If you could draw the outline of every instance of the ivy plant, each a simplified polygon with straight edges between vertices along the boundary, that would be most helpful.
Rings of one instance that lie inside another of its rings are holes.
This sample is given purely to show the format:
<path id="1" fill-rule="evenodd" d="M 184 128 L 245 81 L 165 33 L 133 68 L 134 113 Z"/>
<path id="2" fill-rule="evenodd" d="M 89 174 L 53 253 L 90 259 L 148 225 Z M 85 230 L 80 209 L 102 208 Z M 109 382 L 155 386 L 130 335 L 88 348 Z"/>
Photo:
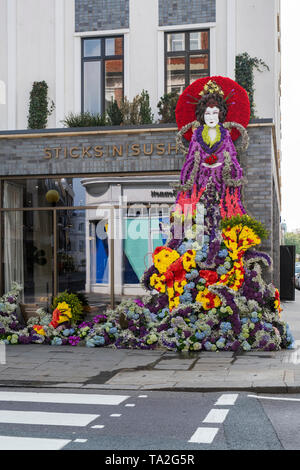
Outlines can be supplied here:
<path id="1" fill-rule="evenodd" d="M 33 129 L 42 129 L 46 128 L 48 119 L 47 117 L 51 115 L 55 108 L 54 102 L 49 100 L 48 95 L 48 84 L 44 81 L 37 81 L 33 83 L 32 89 L 30 93 L 30 99 L 28 119 L 28 128 Z"/>

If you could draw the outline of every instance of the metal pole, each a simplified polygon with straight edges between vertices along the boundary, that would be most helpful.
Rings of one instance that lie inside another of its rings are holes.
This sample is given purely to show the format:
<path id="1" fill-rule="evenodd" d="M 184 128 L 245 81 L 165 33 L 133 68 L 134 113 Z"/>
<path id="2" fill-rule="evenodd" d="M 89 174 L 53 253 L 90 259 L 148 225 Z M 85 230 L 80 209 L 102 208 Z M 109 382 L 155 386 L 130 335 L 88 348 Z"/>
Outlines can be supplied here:
<path id="1" fill-rule="evenodd" d="M 55 298 L 57 295 L 57 250 L 58 246 L 57 239 L 57 212 L 56 208 L 53 208 L 53 294 Z"/>
<path id="2" fill-rule="evenodd" d="M 109 231 L 108 231 L 110 236 L 109 243 L 109 248 L 110 268 L 110 303 L 111 309 L 114 309 L 115 305 L 115 296 L 114 281 L 115 283 L 114 276 L 114 207 L 110 207 L 110 218 L 109 225 L 110 223 Z"/>

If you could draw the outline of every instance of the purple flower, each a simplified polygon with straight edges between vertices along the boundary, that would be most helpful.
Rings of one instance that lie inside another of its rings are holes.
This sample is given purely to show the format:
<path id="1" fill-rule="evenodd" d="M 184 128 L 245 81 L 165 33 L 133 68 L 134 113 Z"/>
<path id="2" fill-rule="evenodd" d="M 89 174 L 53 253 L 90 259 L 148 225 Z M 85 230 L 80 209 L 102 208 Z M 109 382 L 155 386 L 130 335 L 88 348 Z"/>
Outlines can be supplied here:
<path id="1" fill-rule="evenodd" d="M 73 346 L 76 346 L 79 342 L 80 341 L 80 337 L 78 336 L 71 336 L 67 339 L 69 343 L 70 344 Z"/>

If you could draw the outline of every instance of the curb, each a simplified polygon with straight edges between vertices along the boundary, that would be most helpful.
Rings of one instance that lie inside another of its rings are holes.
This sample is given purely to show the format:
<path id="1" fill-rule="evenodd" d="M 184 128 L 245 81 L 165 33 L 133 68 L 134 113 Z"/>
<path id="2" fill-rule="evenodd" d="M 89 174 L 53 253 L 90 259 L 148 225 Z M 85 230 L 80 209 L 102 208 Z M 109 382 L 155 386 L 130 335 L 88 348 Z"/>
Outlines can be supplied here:
<path id="1" fill-rule="evenodd" d="M 34 382 L 8 381 L 7 383 L 3 382 L 0 383 L 0 388 L 31 388 L 72 389 L 106 391 L 125 390 L 130 391 L 160 391 L 193 393 L 226 392 L 232 391 L 239 392 L 248 392 L 276 394 L 296 394 L 300 393 L 300 385 L 281 385 L 259 386 L 239 386 L 235 385 L 211 386 L 210 387 L 202 386 L 189 387 L 185 386 L 151 385 L 139 385 L 141 386 L 129 385 L 90 384 L 78 383 L 56 383 Z"/>

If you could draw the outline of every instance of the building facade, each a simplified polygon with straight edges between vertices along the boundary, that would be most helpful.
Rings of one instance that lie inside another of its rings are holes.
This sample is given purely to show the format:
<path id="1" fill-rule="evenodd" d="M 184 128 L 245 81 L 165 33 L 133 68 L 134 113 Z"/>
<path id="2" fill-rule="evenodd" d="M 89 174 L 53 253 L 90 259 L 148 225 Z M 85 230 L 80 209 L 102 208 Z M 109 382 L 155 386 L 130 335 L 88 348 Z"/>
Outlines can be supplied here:
<path id="1" fill-rule="evenodd" d="M 249 213 L 264 223 L 270 231 L 270 237 L 263 247 L 274 257 L 274 268 L 270 276 L 278 284 L 279 274 L 280 188 L 280 0 L 110 0 L 0 0 L 0 107 L 1 260 L 0 284 L 3 292 L 14 279 L 25 284 L 24 301 L 29 302 L 45 302 L 54 294 L 67 288 L 106 295 L 112 292 L 123 295 L 139 293 L 138 279 L 151 260 L 150 255 L 154 248 L 165 241 L 164 220 L 174 195 L 169 184 L 177 180 L 184 158 L 175 147 L 176 124 L 131 128 L 63 129 L 63 121 L 68 114 L 84 112 L 103 113 L 112 98 L 119 101 L 126 96 L 130 101 L 144 90 L 148 91 L 155 120 L 159 118 L 157 104 L 163 94 L 175 90 L 179 92 L 196 79 L 210 75 L 222 75 L 235 79 L 235 55 L 245 52 L 264 61 L 270 68 L 262 73 L 255 71 L 255 102 L 258 119 L 249 125 L 250 147 L 240 160 L 249 183 L 244 190 L 245 205 Z M 48 128 L 42 131 L 27 131 L 29 97 L 33 82 L 43 80 L 47 82 L 49 99 L 55 103 L 55 108 L 48 120 Z M 58 190 L 60 199 L 54 207 L 44 197 L 50 189 Z M 121 228 L 113 243 L 107 235 L 113 224 Z M 111 219 L 112 206 L 118 215 Z M 128 237 L 134 230 L 141 234 Z"/>

